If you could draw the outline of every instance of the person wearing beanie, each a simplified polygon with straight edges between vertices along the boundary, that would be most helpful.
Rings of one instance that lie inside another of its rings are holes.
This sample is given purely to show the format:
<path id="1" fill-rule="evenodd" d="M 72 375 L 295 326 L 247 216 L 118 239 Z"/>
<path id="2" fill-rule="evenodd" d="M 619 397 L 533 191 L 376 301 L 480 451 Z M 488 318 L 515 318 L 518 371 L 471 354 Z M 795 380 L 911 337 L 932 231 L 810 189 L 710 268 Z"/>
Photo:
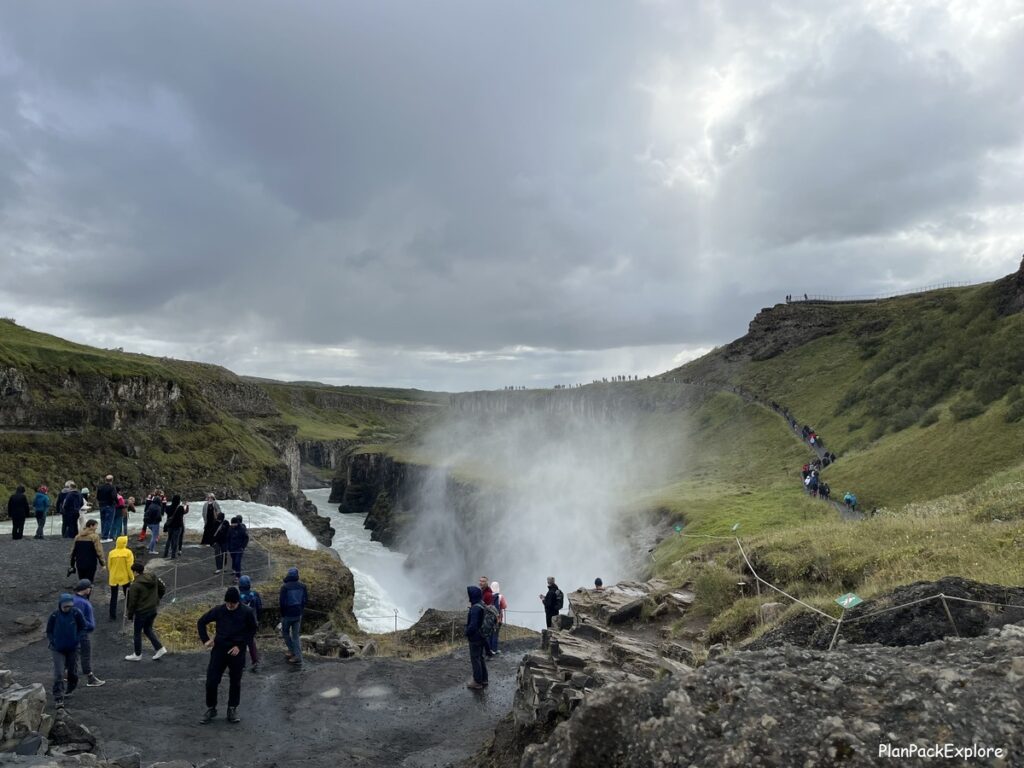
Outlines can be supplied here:
<path id="1" fill-rule="evenodd" d="M 258 625 L 263 606 L 261 597 L 258 591 L 252 589 L 250 576 L 244 575 L 239 580 L 240 601 L 253 611 Z M 255 634 L 250 640 L 248 646 L 251 662 L 250 672 L 259 673 L 259 656 Z"/>
<path id="2" fill-rule="evenodd" d="M 286 657 L 289 664 L 302 665 L 301 640 L 300 642 L 301 626 L 304 609 L 308 601 L 308 591 L 306 585 L 299 580 L 299 572 L 297 568 L 293 567 L 288 570 L 279 594 L 279 605 L 281 617 L 281 626 L 282 636 L 286 645 Z"/>
<path id="3" fill-rule="evenodd" d="M 128 535 L 117 536 L 115 547 L 108 555 L 108 584 L 110 588 L 109 617 L 111 621 L 116 620 L 119 592 L 123 591 L 126 596 L 130 585 L 134 579 L 132 568 L 134 564 L 134 554 L 128 547 Z"/>
<path id="4" fill-rule="evenodd" d="M 199 724 L 209 724 L 217 715 L 218 689 L 226 669 L 229 675 L 228 707 L 226 717 L 229 723 L 238 723 L 240 719 L 237 714 L 241 693 L 241 680 L 245 665 L 245 651 L 257 630 L 257 622 L 254 612 L 247 606 L 242 604 L 239 589 L 233 586 L 226 590 L 223 604 L 213 608 L 200 617 L 197 623 L 199 639 L 211 650 L 206 679 L 206 710 Z M 208 627 L 210 623 L 216 623 L 216 631 L 213 638 L 209 638 Z"/>
<path id="5" fill-rule="evenodd" d="M 43 533 L 47 517 L 51 502 L 47 486 L 43 485 L 38 488 L 33 501 L 33 507 L 35 514 L 37 525 L 37 529 L 35 535 L 35 539 L 44 539 Z"/>
<path id="6" fill-rule="evenodd" d="M 129 589 L 126 604 L 126 617 L 134 622 L 133 653 L 124 657 L 128 661 L 137 662 L 141 660 L 142 645 L 141 640 L 142 634 L 146 635 L 154 649 L 153 659 L 158 660 L 168 653 L 153 628 L 157 615 L 159 603 L 166 592 L 166 585 L 154 574 L 145 572 L 143 563 L 135 562 L 131 567 L 134 578 Z"/>
<path id="7" fill-rule="evenodd" d="M 86 632 L 86 623 L 82 613 L 74 606 L 74 596 L 63 592 L 58 599 L 58 609 L 50 615 L 46 628 L 46 635 L 53 662 L 53 677 L 52 692 L 56 708 L 60 710 L 64 708 L 65 696 L 71 694 L 78 685 L 77 664 L 77 654 L 81 636 Z"/>
<path id="8" fill-rule="evenodd" d="M 97 677 L 93 672 L 92 665 L 92 650 L 91 646 L 92 634 L 96 627 L 94 611 L 90 601 L 90 597 L 93 586 L 91 581 L 87 579 L 81 579 L 76 586 L 74 592 L 74 605 L 82 614 L 85 621 L 85 630 L 80 636 L 78 649 L 82 671 L 86 678 L 87 687 L 101 687 L 105 682 Z"/>

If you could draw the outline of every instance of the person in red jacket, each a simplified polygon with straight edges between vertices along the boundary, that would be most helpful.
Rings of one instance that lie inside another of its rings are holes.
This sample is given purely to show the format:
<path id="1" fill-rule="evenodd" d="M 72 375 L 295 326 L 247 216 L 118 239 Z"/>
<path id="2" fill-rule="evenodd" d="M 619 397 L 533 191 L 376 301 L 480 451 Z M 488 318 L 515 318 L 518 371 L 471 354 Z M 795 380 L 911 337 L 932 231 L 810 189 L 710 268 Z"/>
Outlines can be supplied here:
<path id="1" fill-rule="evenodd" d="M 492 603 L 493 594 L 488 577 L 486 576 L 481 576 L 478 581 L 478 585 L 482 592 L 482 601 L 485 606 L 491 605 Z"/>

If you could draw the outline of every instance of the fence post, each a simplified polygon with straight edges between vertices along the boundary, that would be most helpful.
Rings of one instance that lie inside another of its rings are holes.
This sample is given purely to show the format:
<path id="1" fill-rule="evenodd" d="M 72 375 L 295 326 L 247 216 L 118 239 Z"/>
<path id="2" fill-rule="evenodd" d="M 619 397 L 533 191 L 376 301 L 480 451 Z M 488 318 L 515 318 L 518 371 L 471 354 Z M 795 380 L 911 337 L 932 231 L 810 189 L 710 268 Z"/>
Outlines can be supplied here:
<path id="1" fill-rule="evenodd" d="M 394 608 L 394 613 L 395 631 L 397 634 L 398 628 L 398 610 Z"/>
<path id="2" fill-rule="evenodd" d="M 947 616 L 957 637 L 960 637 L 960 635 L 947 603 L 946 598 L 941 592 L 939 596 L 941 600 Z"/>
<path id="3" fill-rule="evenodd" d="M 846 611 L 844 607 L 841 616 L 837 623 L 836 628 L 830 643 L 828 650 L 831 651 L 833 648 L 837 639 L 843 619 L 845 618 L 845 613 Z"/>

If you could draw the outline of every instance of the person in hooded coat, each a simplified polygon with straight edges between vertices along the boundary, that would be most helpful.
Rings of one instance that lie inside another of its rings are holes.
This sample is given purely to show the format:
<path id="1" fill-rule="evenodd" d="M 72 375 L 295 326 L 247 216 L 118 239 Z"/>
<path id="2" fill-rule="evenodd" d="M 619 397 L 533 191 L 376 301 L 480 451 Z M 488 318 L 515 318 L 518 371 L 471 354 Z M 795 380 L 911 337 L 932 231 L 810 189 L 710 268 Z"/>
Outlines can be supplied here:
<path id="1" fill-rule="evenodd" d="M 127 599 L 128 588 L 134 579 L 132 568 L 135 561 L 134 554 L 128 547 L 128 538 L 125 534 L 117 538 L 114 549 L 108 554 L 108 583 L 110 587 L 109 617 L 111 621 L 116 620 L 119 595 L 122 591 Z"/>
<path id="2" fill-rule="evenodd" d="M 52 693 L 56 707 L 63 710 L 65 697 L 73 692 L 78 685 L 77 664 L 77 655 L 81 637 L 86 633 L 86 622 L 81 612 L 74 607 L 74 597 L 70 594 L 62 593 L 58 601 L 58 609 L 50 615 L 46 628 L 46 635 L 53 662 L 53 676 Z"/>
<path id="3" fill-rule="evenodd" d="M 473 676 L 473 680 L 466 686 L 471 689 L 482 689 L 488 685 L 488 675 L 485 658 L 486 641 L 480 634 L 484 614 L 483 593 L 479 586 L 468 586 L 467 591 L 470 604 L 465 629 L 465 634 L 469 647 Z"/>
<path id="4" fill-rule="evenodd" d="M 202 513 L 203 530 L 201 542 L 202 546 L 214 546 L 215 542 L 215 535 L 220 523 L 218 516 L 221 512 L 219 505 L 216 500 L 214 494 L 208 493 L 202 509 Z"/>
<path id="5" fill-rule="evenodd" d="M 44 539 L 43 534 L 47 517 L 51 502 L 48 492 L 48 487 L 44 485 L 39 487 L 35 495 L 33 502 L 33 506 L 37 523 L 36 539 Z"/>
<path id="6" fill-rule="evenodd" d="M 124 660 L 137 662 L 142 659 L 142 647 L 141 638 L 144 633 L 154 648 L 153 660 L 159 660 L 168 652 L 153 628 L 160 601 L 166 593 L 166 587 L 163 581 L 153 574 L 145 571 L 144 563 L 136 562 L 130 567 L 135 576 L 129 590 L 126 602 L 126 618 L 134 621 L 133 653 L 126 656 Z"/>
<path id="7" fill-rule="evenodd" d="M 227 545 L 231 560 L 234 577 L 236 581 L 240 579 L 242 572 L 242 561 L 245 550 L 249 542 L 249 535 L 240 515 L 237 515 L 231 519 L 227 534 Z"/>
<path id="8" fill-rule="evenodd" d="M 104 553 L 97 530 L 97 524 L 95 520 L 89 520 L 86 524 L 84 530 L 75 538 L 71 555 L 69 568 L 76 571 L 80 579 L 94 580 L 97 569 L 104 566 Z"/>
<path id="9" fill-rule="evenodd" d="M 288 570 L 279 593 L 279 604 L 282 636 L 287 647 L 286 656 L 289 664 L 302 665 L 301 639 L 301 624 L 305 607 L 308 601 L 308 591 L 306 585 L 299 580 L 299 572 L 297 568 L 293 567 Z"/>
<path id="10" fill-rule="evenodd" d="M 12 522 L 12 539 L 18 540 L 23 538 L 24 528 L 25 522 L 28 517 L 30 509 L 24 486 L 19 484 L 16 489 L 14 494 L 9 497 L 7 508 L 8 515 Z"/>
<path id="11" fill-rule="evenodd" d="M 227 713 L 228 723 L 238 723 L 240 719 L 237 714 L 241 693 L 241 680 L 245 665 L 245 651 L 250 640 L 258 629 L 254 611 L 242 604 L 238 588 L 233 586 L 226 590 L 223 604 L 215 607 L 199 618 L 197 625 L 199 639 L 211 650 L 206 679 L 206 711 L 199 723 L 208 724 L 217 716 L 218 688 L 226 670 L 229 674 L 229 687 Z M 207 628 L 210 623 L 216 623 L 216 635 L 211 640 Z"/>
<path id="12" fill-rule="evenodd" d="M 69 481 L 65 489 L 58 498 L 57 511 L 62 515 L 62 537 L 73 539 L 79 534 L 79 515 L 85 503 L 83 496 L 78 490 L 74 482 Z"/>
<path id="13" fill-rule="evenodd" d="M 170 554 L 170 559 L 176 559 L 182 550 L 185 527 L 184 517 L 188 512 L 188 505 L 182 503 L 180 495 L 173 495 L 167 514 L 167 521 L 164 529 L 168 536 L 165 544 L 164 559 Z"/>

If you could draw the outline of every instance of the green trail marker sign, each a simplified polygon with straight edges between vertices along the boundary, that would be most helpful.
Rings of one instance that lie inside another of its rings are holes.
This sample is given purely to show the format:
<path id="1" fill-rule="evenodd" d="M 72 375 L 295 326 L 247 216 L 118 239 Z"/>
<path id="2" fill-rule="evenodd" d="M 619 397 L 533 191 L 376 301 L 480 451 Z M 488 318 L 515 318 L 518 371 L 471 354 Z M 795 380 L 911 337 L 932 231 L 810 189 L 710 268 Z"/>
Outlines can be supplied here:
<path id="1" fill-rule="evenodd" d="M 680 533 L 682 530 L 683 526 L 679 524 L 675 525 L 674 529 L 676 533 Z"/>
<path id="2" fill-rule="evenodd" d="M 847 593 L 835 599 L 836 603 L 841 606 L 844 610 L 852 608 L 863 602 L 861 598 L 852 592 L 851 593 Z"/>

